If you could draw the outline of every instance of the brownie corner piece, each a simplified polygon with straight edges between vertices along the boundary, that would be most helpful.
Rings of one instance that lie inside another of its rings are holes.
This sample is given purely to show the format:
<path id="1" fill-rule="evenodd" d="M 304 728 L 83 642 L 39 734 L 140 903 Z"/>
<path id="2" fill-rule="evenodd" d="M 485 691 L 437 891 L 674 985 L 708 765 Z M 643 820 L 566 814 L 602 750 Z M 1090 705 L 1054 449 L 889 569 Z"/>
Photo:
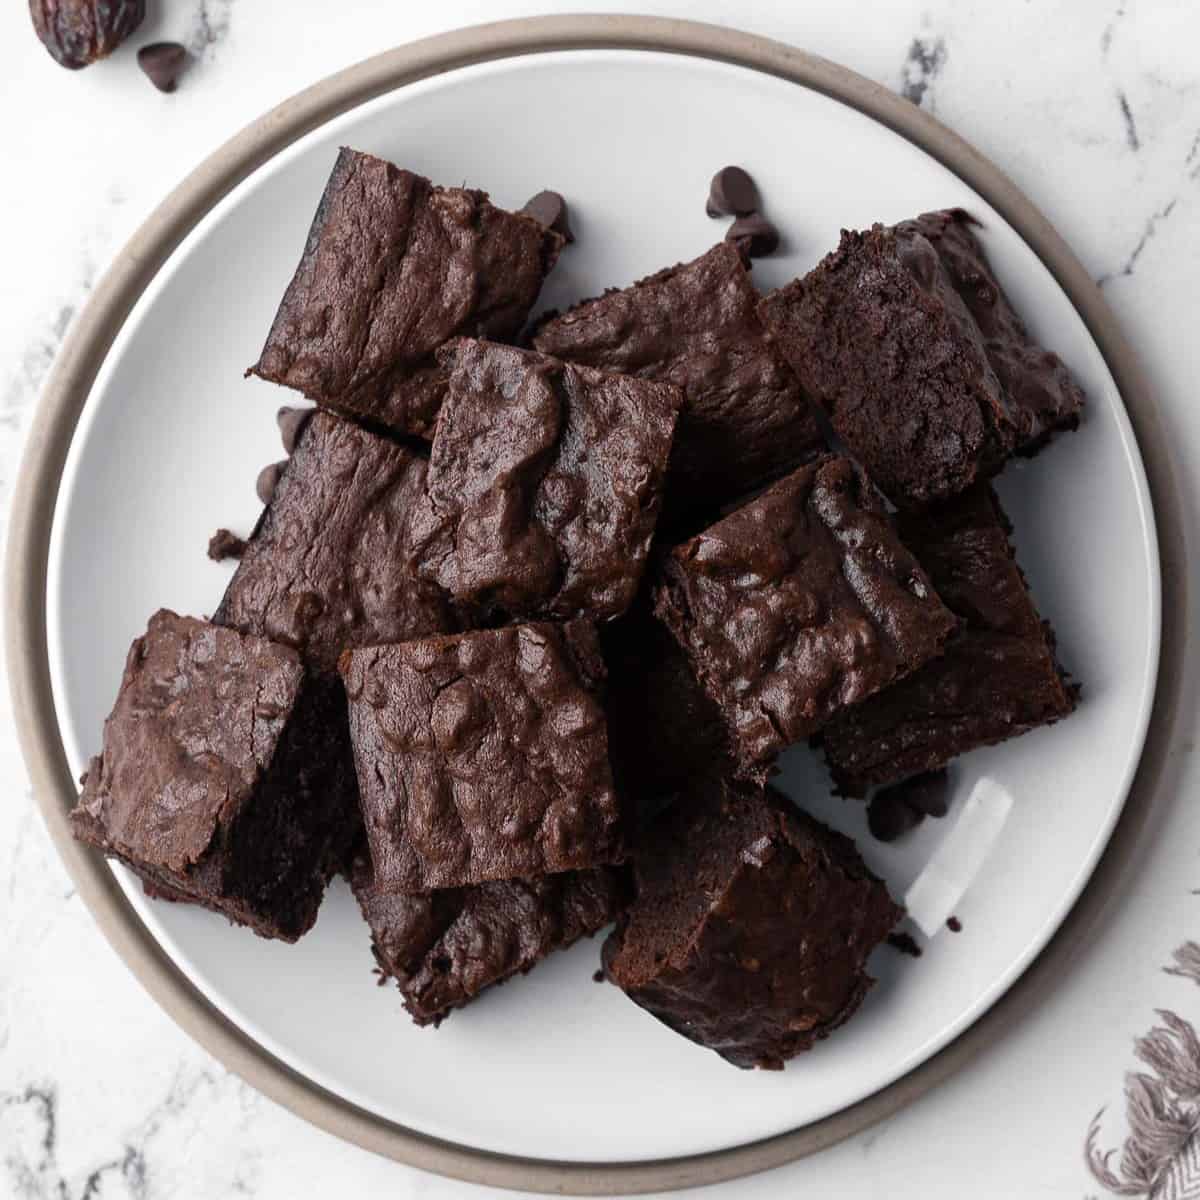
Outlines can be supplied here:
<path id="1" fill-rule="evenodd" d="M 385 890 L 416 892 L 600 866 L 623 860 L 625 823 L 612 778 L 602 697 L 604 667 L 594 626 L 578 620 L 564 625 L 527 624 L 348 651 L 340 662 L 349 702 L 351 735 L 360 783 L 363 813 L 376 881 Z"/>
<path id="2" fill-rule="evenodd" d="M 612 618 L 626 609 L 636 594 L 661 506 L 663 479 L 682 396 L 676 387 L 561 362 L 547 355 L 470 339 L 459 339 L 439 353 L 449 372 L 448 390 L 433 443 L 425 501 L 414 517 L 414 557 L 421 575 L 439 585 L 463 608 L 513 618 Z"/>
<path id="3" fill-rule="evenodd" d="M 941 656 L 887 690 L 835 718 L 822 731 L 821 742 L 834 779 L 843 795 L 861 796 L 871 789 L 942 768 L 957 756 L 977 748 L 998 743 L 1066 717 L 1076 708 L 1078 689 L 1070 683 L 1057 659 L 1054 632 L 1037 612 L 1010 542 L 1011 527 L 991 486 L 981 483 L 958 497 L 918 513 L 901 514 L 898 522 L 901 535 L 928 573 L 937 591 L 962 623 Z"/>
<path id="4" fill-rule="evenodd" d="M 675 1031 L 742 1068 L 778 1069 L 854 1016 L 872 982 L 864 964 L 903 913 L 864 864 L 851 841 L 808 817 L 777 793 L 710 785 L 676 804 L 653 824 L 637 847 L 634 862 L 636 897 L 604 945 L 605 974 L 636 1003 Z"/>
<path id="5" fill-rule="evenodd" d="M 925 571 L 902 543 L 871 484 L 848 459 L 828 455 L 796 471 L 692 539 L 675 548 L 665 559 L 655 597 L 656 611 L 682 645 L 701 684 L 718 705 L 729 728 L 741 775 L 762 779 L 774 754 L 816 732 L 839 712 L 866 699 L 939 655 L 958 622 L 938 597 Z"/>
<path id="6" fill-rule="evenodd" d="M 666 268 L 623 289 L 612 289 L 540 324 L 532 341 L 538 350 L 572 361 L 649 379 L 669 380 L 680 385 L 686 395 L 672 451 L 667 504 L 672 517 L 708 512 L 783 473 L 825 447 L 816 415 L 787 362 L 770 341 L 756 310 L 759 297 L 742 254 L 733 244 L 721 242 L 693 261 Z"/>
<path id="7" fill-rule="evenodd" d="M 368 857 L 356 860 L 351 878 L 352 889 L 371 934 L 372 949 L 381 978 L 394 980 L 416 1025 L 438 1025 L 453 1011 L 471 1002 L 484 990 L 530 970 L 551 953 L 592 935 L 612 922 L 628 901 L 622 872 L 608 867 L 550 875 L 531 880 L 503 880 L 421 894 L 398 893 L 377 887 Z"/>
<path id="8" fill-rule="evenodd" d="M 299 266 L 283 298 L 260 357 L 249 373 L 298 390 L 323 406 L 388 425 L 403 432 L 424 435 L 431 431 L 446 382 L 433 353 L 449 337 L 464 334 L 509 339 L 520 331 L 563 244 L 563 238 L 526 215 L 501 210 L 479 190 L 437 187 L 425 178 L 372 155 L 342 147 L 320 201 Z"/>
<path id="9" fill-rule="evenodd" d="M 341 865 L 359 829 L 353 768 L 336 732 L 345 720 L 341 690 L 308 677 L 295 650 L 161 609 L 130 649 L 116 705 L 105 724 L 102 754 L 93 760 L 71 820 L 74 836 L 126 864 L 142 878 L 151 893 L 201 904 L 264 936 L 294 941 L 312 926 L 328 880 Z"/>
<path id="10" fill-rule="evenodd" d="M 1059 358 L 1034 342 L 997 281 L 962 209 L 926 214 L 889 228 L 878 224 L 866 231 L 843 231 L 840 244 L 807 275 L 764 297 L 758 308 L 763 320 L 810 395 L 824 407 L 834 428 L 889 498 L 901 508 L 915 509 L 945 499 L 998 472 L 1012 452 L 1031 453 L 1055 431 L 1076 426 L 1084 395 Z"/>

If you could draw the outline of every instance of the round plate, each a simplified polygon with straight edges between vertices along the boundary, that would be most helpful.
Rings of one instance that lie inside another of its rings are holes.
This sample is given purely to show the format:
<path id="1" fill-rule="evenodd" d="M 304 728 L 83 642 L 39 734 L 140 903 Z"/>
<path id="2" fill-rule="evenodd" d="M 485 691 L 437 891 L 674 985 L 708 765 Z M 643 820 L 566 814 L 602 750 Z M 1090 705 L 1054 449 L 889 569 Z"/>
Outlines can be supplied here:
<path id="1" fill-rule="evenodd" d="M 894 221 L 929 208 L 962 205 L 983 221 L 982 239 L 999 277 L 1039 338 L 1062 353 L 1090 395 L 1086 424 L 1032 462 L 1014 465 L 998 484 L 1040 611 L 1057 626 L 1062 659 L 1085 686 L 1085 702 L 1068 723 L 962 759 L 955 781 L 960 798 L 981 777 L 1001 785 L 1015 800 L 996 847 L 957 911 L 967 931 L 934 939 L 919 963 L 881 949 L 870 964 L 880 982 L 850 1027 L 781 1074 L 742 1073 L 668 1032 L 612 988 L 591 985 L 597 944 L 575 946 L 431 1032 L 410 1025 L 394 989 L 374 988 L 367 933 L 345 888 L 333 888 L 314 931 L 294 947 L 263 942 L 198 909 L 149 902 L 119 868 L 123 898 L 96 878 L 106 868 L 70 846 L 69 865 L 90 877 L 84 893 L 174 1010 L 231 1064 L 322 1123 L 415 1162 L 494 1183 L 603 1190 L 710 1180 L 775 1161 L 788 1130 L 793 1154 L 826 1142 L 888 1109 L 865 1099 L 887 1089 L 893 1107 L 916 1089 L 914 1071 L 975 1022 L 1018 978 L 1068 914 L 1108 841 L 1137 766 L 1155 692 L 1160 626 L 1159 554 L 1147 481 L 1119 389 L 1088 321 L 1062 283 L 1076 263 L 993 171 L 926 119 L 915 123 L 942 159 L 964 158 L 956 171 L 894 130 L 899 114 L 861 80 L 777 47 L 691 26 L 691 36 L 775 58 L 741 65 L 638 48 L 545 52 L 556 44 L 609 42 L 582 18 L 572 40 L 563 21 L 506 24 L 522 56 L 468 65 L 400 88 L 412 61 L 394 60 L 388 89 L 376 60 L 317 89 L 290 114 L 297 135 L 339 96 L 343 108 L 373 91 L 385 93 L 316 128 L 237 186 L 189 231 L 220 179 L 228 189 L 279 132 L 260 127 L 261 142 L 218 174 L 185 185 L 171 231 L 186 238 L 140 297 L 107 355 L 73 437 L 69 425 L 88 388 L 69 352 L 50 393 L 64 395 L 57 444 L 69 447 L 50 547 L 45 609 L 57 728 L 23 729 L 39 781 L 60 835 L 65 804 L 62 749 L 74 774 L 97 748 L 127 646 L 159 605 L 200 614 L 214 609 L 229 572 L 205 561 L 204 544 L 218 524 L 247 531 L 257 515 L 252 479 L 279 452 L 272 411 L 288 394 L 241 377 L 269 326 L 339 144 L 372 151 L 442 181 L 485 187 L 508 208 L 548 185 L 569 196 L 577 235 L 541 298 L 555 307 L 700 253 L 724 232 L 702 209 L 713 169 L 733 160 L 749 167 L 786 239 L 785 252 L 755 267 L 759 286 L 774 286 L 809 268 L 846 227 Z M 817 762 L 802 748 L 786 757 L 783 786 L 815 814 L 857 837 L 869 861 L 901 897 L 954 822 L 930 822 L 900 848 L 866 839 L 861 806 L 833 800 Z M 45 641 L 21 643 L 14 687 L 44 704 Z M 95 364 L 124 312 L 105 290 L 108 327 L 80 322 Z M 44 537 L 24 492 L 14 525 L 13 555 Z M 435 39 L 419 63 L 451 66 L 469 56 L 450 39 Z M 31 619 L 26 576 L 15 594 L 10 560 L 10 628 Z M 51 489 L 60 464 L 36 442 L 31 467 Z M 562 1164 L 647 1163 L 668 1158 L 689 1162 L 597 1171 Z M 637 22 L 639 47 L 670 33 L 662 22 Z"/>

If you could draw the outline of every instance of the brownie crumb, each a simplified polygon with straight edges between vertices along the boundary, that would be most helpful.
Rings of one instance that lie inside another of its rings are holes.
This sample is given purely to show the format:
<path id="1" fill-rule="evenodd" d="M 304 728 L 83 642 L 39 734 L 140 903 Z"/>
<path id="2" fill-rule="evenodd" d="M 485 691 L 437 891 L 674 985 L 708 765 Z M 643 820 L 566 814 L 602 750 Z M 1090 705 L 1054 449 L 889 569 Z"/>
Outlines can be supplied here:
<path id="1" fill-rule="evenodd" d="M 961 922 L 957 917 L 952 915 L 946 921 L 947 928 L 951 931 L 956 933 L 961 932 L 963 927 Z"/>
<path id="2" fill-rule="evenodd" d="M 922 949 L 911 935 L 905 932 L 896 932 L 889 935 L 886 939 L 887 944 L 899 952 L 915 958 L 921 957 L 923 953 Z"/>
<path id="3" fill-rule="evenodd" d="M 604 983 L 606 979 L 605 973 L 603 969 L 598 969 L 593 972 L 592 979 L 593 983 Z"/>
<path id="4" fill-rule="evenodd" d="M 219 528 L 209 540 L 207 552 L 208 557 L 216 563 L 230 559 L 240 559 L 243 555 L 247 546 L 246 540 L 236 535 L 226 528 Z"/>

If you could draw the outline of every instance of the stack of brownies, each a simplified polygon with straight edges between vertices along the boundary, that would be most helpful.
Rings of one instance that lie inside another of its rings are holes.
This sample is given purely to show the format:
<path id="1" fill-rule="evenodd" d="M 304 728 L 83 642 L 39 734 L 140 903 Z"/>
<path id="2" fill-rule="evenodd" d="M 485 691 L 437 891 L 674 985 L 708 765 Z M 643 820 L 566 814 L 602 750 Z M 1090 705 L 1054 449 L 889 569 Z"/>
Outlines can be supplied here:
<path id="1" fill-rule="evenodd" d="M 254 374 L 304 393 L 317 407 L 285 418 L 289 460 L 271 475 L 266 506 L 212 621 L 158 612 L 130 651 L 118 698 L 72 819 L 76 835 L 133 868 L 152 895 L 205 905 L 265 936 L 294 940 L 309 930 L 333 875 L 350 878 L 382 972 L 396 980 L 414 1020 L 434 1024 L 484 990 L 617 920 L 602 954 L 607 977 L 662 1022 L 740 1066 L 778 1067 L 852 1016 L 870 984 L 865 960 L 902 914 L 848 839 L 818 824 L 768 785 L 777 754 L 798 741 L 822 746 L 839 789 L 854 796 L 941 768 L 954 756 L 1059 719 L 1076 703 L 1017 565 L 989 476 L 1076 421 L 1084 398 L 1058 358 L 1034 344 L 997 284 L 961 210 L 851 234 L 810 274 L 762 298 L 735 242 L 527 327 L 531 310 L 565 240 L 533 213 L 500 211 L 481 191 L 441 187 L 370 155 L 342 150 Z"/>

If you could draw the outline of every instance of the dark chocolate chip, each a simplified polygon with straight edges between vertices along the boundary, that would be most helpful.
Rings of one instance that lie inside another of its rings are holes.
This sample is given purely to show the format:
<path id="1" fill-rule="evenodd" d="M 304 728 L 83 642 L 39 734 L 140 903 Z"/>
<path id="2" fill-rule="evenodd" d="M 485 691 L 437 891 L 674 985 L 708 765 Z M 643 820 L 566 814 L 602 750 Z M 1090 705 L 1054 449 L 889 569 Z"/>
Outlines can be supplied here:
<path id="1" fill-rule="evenodd" d="M 280 479 L 286 466 L 286 460 L 265 466 L 257 477 L 255 488 L 259 499 L 265 505 L 270 504 Z"/>
<path id="2" fill-rule="evenodd" d="M 593 973 L 592 978 L 593 982 L 598 983 L 603 983 L 606 979 L 605 973 L 602 969 L 598 969 Z"/>
<path id="3" fill-rule="evenodd" d="M 961 922 L 957 917 L 952 915 L 946 921 L 947 928 L 951 931 L 956 933 L 961 932 L 963 927 Z"/>
<path id="4" fill-rule="evenodd" d="M 289 455 L 293 454 L 304 429 L 315 410 L 314 408 L 293 408 L 285 406 L 278 409 L 276 419 L 285 453 Z"/>
<path id="5" fill-rule="evenodd" d="M 227 529 L 219 528 L 209 540 L 207 552 L 208 557 L 216 562 L 241 558 L 246 549 L 247 542 Z"/>
<path id="6" fill-rule="evenodd" d="M 521 212 L 537 221 L 544 226 L 561 235 L 569 243 L 573 243 L 575 239 L 569 224 L 569 216 L 566 201 L 560 193 L 548 189 L 535 194 L 522 208 Z"/>
<path id="7" fill-rule="evenodd" d="M 137 51 L 137 63 L 156 88 L 165 93 L 170 93 L 175 91 L 179 77 L 187 66 L 189 56 L 185 47 L 175 42 L 160 42 L 145 46 Z"/>
<path id="8" fill-rule="evenodd" d="M 945 817 L 949 811 L 950 801 L 949 774 L 945 768 L 918 775 L 881 790 L 879 797 L 887 796 L 889 800 L 902 800 L 922 815 L 937 818 Z"/>
<path id="9" fill-rule="evenodd" d="M 727 166 L 713 176 L 706 208 L 709 217 L 729 216 L 745 216 L 755 212 L 759 206 L 758 192 L 754 181 L 744 169 L 737 166 Z"/>
<path id="10" fill-rule="evenodd" d="M 780 240 L 779 234 L 775 226 L 761 214 L 753 213 L 749 215 L 738 217 L 726 232 L 725 240 L 740 244 L 749 258 L 757 258 L 769 255 L 778 248 Z"/>
<path id="11" fill-rule="evenodd" d="M 889 788 L 874 795 L 868 807 L 868 826 L 873 836 L 880 841 L 887 842 L 894 841 L 917 826 L 923 819 L 923 815 L 906 803 L 902 797 L 889 796 Z"/>

